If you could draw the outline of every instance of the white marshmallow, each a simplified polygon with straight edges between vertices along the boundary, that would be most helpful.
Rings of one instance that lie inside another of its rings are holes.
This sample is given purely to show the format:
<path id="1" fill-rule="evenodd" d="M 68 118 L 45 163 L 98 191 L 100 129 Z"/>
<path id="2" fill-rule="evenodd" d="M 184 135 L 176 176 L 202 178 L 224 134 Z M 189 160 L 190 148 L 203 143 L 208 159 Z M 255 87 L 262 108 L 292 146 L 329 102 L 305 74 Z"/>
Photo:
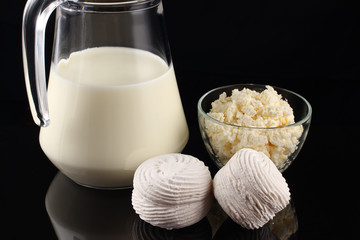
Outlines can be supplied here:
<path id="1" fill-rule="evenodd" d="M 210 173 L 204 163 L 196 158 L 189 155 L 179 154 L 166 154 L 149 159 L 141 164 L 137 169 L 134 176 L 133 184 L 132 203 L 133 207 L 140 218 L 154 226 L 169 229 L 177 229 L 192 225 L 204 218 L 210 209 L 212 201 L 212 181 Z"/>
<path id="2" fill-rule="evenodd" d="M 274 164 L 264 153 L 245 148 L 237 152 L 224 167 L 220 169 L 213 179 L 215 197 L 223 209 L 233 221 L 248 229 L 253 229 L 261 227 L 275 216 L 275 214 L 287 206 L 290 200 L 290 194 L 288 186 L 285 180 Z"/>

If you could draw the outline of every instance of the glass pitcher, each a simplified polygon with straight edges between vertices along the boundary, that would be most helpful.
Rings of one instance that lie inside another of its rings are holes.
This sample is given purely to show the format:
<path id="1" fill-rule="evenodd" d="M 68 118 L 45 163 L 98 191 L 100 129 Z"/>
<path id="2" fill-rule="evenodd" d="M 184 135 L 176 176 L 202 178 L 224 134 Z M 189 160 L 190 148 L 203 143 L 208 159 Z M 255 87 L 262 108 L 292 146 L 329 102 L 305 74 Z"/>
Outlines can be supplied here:
<path id="1" fill-rule="evenodd" d="M 141 163 L 151 157 L 169 152 L 181 152 L 188 140 L 188 129 L 177 85 L 164 24 L 162 0 L 115 1 L 107 0 L 29 0 L 25 7 L 23 19 L 23 53 L 25 76 L 28 96 L 34 120 L 40 127 L 40 145 L 46 155 L 57 168 L 70 178 L 79 184 L 96 188 L 122 188 L 131 186 L 134 172 Z M 51 66 L 48 83 L 46 79 L 44 53 L 45 27 L 48 18 L 56 8 L 56 23 Z"/>

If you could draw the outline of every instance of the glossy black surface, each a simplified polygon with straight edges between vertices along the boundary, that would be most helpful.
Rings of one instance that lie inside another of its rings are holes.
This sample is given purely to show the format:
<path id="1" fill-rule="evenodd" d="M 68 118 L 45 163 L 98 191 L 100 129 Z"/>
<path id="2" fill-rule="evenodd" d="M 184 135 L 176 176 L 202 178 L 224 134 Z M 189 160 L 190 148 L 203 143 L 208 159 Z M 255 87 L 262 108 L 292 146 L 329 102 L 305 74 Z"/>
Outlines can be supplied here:
<path id="1" fill-rule="evenodd" d="M 358 172 L 360 133 L 359 121 L 360 111 L 359 91 L 360 63 L 360 20 L 355 5 L 346 1 L 242 1 L 193 1 L 189 2 L 164 0 L 164 5 L 171 48 L 180 91 L 190 130 L 190 139 L 183 153 L 191 154 L 204 161 L 214 174 L 216 170 L 203 145 L 197 124 L 196 104 L 201 95 L 214 87 L 237 83 L 264 83 L 288 89 L 301 94 L 313 105 L 313 116 L 308 138 L 296 160 L 284 173 L 290 189 L 298 223 L 298 229 L 293 239 L 358 239 L 357 230 L 359 225 Z M 62 176 L 44 155 L 38 143 L 38 128 L 32 121 L 27 101 L 22 66 L 21 43 L 21 15 L 26 1 L 20 0 L 3 2 L 1 18 L 1 77 L 0 160 L 1 208 L 1 239 L 57 239 L 56 231 L 70 234 L 66 239 L 112 239 L 103 237 L 115 235 L 117 239 L 213 239 L 276 239 L 268 228 L 250 232 L 240 228 L 222 215 L 219 209 L 214 208 L 208 217 L 190 228 L 172 231 L 155 228 L 143 222 L 133 213 L 129 203 L 130 191 L 98 191 L 77 186 Z M 50 21 L 49 26 L 47 59 L 50 58 L 52 25 Z M 222 224 L 214 224 L 213 219 L 218 219 Z"/>

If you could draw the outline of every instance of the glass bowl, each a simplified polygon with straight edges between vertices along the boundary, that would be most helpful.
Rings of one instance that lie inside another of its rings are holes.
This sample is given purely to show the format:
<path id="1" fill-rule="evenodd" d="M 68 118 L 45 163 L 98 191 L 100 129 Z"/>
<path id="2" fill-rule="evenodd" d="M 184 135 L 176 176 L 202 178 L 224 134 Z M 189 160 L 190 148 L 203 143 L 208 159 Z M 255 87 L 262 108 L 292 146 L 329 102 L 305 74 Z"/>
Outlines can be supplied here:
<path id="1" fill-rule="evenodd" d="M 220 168 L 238 151 L 243 148 L 249 148 L 263 152 L 275 163 L 280 172 L 285 171 L 294 160 L 300 151 L 304 143 L 308 133 L 311 121 L 312 109 L 310 104 L 305 98 L 294 92 L 281 88 L 272 86 L 276 92 L 282 96 L 282 99 L 287 101 L 293 110 L 295 123 L 280 127 L 249 127 L 226 123 L 218 120 L 208 115 L 212 107 L 212 103 L 219 98 L 220 94 L 225 92 L 227 96 L 231 96 L 232 90 L 237 89 L 240 91 L 245 88 L 259 92 L 265 90 L 267 85 L 249 84 L 236 84 L 220 87 L 212 90 L 204 94 L 198 101 L 198 118 L 201 135 L 207 151 L 214 162 Z"/>

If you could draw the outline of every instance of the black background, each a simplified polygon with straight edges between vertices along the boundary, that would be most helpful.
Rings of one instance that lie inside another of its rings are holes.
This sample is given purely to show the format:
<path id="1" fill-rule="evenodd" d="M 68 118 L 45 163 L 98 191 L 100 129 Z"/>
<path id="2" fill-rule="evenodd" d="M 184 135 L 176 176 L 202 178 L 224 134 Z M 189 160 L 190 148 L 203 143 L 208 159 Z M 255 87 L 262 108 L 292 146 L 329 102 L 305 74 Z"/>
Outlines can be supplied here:
<path id="1" fill-rule="evenodd" d="M 298 239 L 360 239 L 356 232 L 359 225 L 358 168 L 360 160 L 359 149 L 359 112 L 360 36 L 360 16 L 356 1 L 334 0 L 225 1 L 203 0 L 184 1 L 174 0 L 163 0 L 168 33 L 178 84 L 190 130 L 190 139 L 184 151 L 203 160 L 214 173 L 214 169 L 202 143 L 197 124 L 196 104 L 201 95 L 212 88 L 233 83 L 262 83 L 283 87 L 301 94 L 312 104 L 313 110 L 312 122 L 307 140 L 297 159 L 284 174 L 290 187 L 299 221 Z M 1 235 L 8 239 L 57 239 L 44 206 L 46 192 L 57 170 L 43 154 L 38 143 L 38 127 L 33 123 L 27 101 L 22 67 L 21 36 L 22 12 L 25 5 L 25 0 L 10 0 L 2 2 L 1 21 L 1 78 L 0 101 L 1 107 L 0 130 L 0 154 Z M 53 23 L 53 17 L 48 24 L 47 47 L 47 58 L 50 62 Z"/>

